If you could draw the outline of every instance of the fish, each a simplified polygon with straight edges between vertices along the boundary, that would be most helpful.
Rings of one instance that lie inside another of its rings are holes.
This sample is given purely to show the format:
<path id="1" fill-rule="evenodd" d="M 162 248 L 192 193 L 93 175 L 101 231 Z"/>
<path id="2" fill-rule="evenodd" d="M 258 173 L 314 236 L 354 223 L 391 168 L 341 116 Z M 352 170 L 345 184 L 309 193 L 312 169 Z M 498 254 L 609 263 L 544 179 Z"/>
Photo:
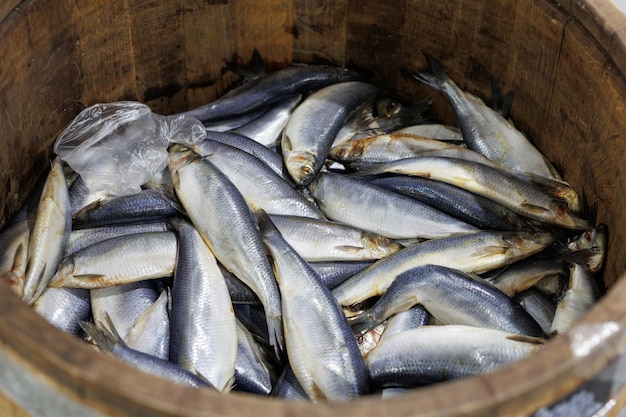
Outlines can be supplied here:
<path id="1" fill-rule="evenodd" d="M 469 148 L 483 154 L 485 157 L 517 171 L 528 172 L 541 176 L 554 179 L 560 179 L 558 172 L 548 160 L 510 120 L 504 118 L 501 114 L 484 104 L 482 100 L 460 89 L 457 85 L 445 72 L 440 64 L 433 58 L 426 54 L 428 68 L 413 77 L 418 80 L 441 92 L 449 102 L 455 114 L 457 122 L 463 135 L 463 139 Z"/>
<path id="2" fill-rule="evenodd" d="M 341 306 L 349 306 L 363 301 L 371 297 L 383 294 L 398 275 L 413 268 L 428 264 L 445 266 L 465 272 L 478 274 L 510 264 L 540 251 L 554 241 L 553 235 L 547 232 L 508 232 L 482 231 L 476 233 L 429 240 L 410 246 L 379 260 L 346 280 L 331 291 Z"/>
<path id="3" fill-rule="evenodd" d="M 607 234 L 607 229 L 604 224 L 600 224 L 568 240 L 566 244 L 568 248 L 572 251 L 587 249 L 593 250 L 593 255 L 588 259 L 586 263 L 592 273 L 597 273 L 602 267 L 605 258 Z"/>
<path id="4" fill-rule="evenodd" d="M 136 350 L 169 361 L 170 332 L 170 291 L 167 286 L 152 305 L 147 308 L 134 324 L 125 340 L 126 344 L 131 348 Z"/>
<path id="5" fill-rule="evenodd" d="M 358 81 L 352 81 L 335 84 L 321 89 L 306 98 L 294 111 L 285 127 L 281 141 L 282 154 L 286 168 L 296 184 L 304 186 L 308 185 L 322 168 L 334 140 L 348 114 L 359 104 L 375 96 L 380 90 L 376 85 Z"/>
<path id="6" fill-rule="evenodd" d="M 409 196 L 429 205 L 433 206 L 454 217 L 483 230 L 495 230 L 508 231 L 525 230 L 530 231 L 536 228 L 527 219 L 502 205 L 479 195 L 450 184 L 426 178 L 398 175 L 388 177 L 372 178 L 369 182 L 375 185 Z"/>
<path id="7" fill-rule="evenodd" d="M 573 230 L 585 230 L 590 227 L 589 222 L 576 214 L 562 197 L 560 193 L 561 189 L 546 181 L 541 187 L 537 182 L 526 179 L 517 174 L 501 169 L 457 158 L 430 156 L 421 156 L 384 163 L 377 164 L 376 168 L 368 169 L 367 174 L 375 174 L 388 173 L 410 175 L 428 178 L 454 185 L 494 201 L 527 218 L 543 223 Z"/>
<path id="8" fill-rule="evenodd" d="M 402 247 L 398 244 L 393 242 L 388 238 L 358 229 L 341 223 L 300 216 L 270 215 L 270 218 L 287 242 L 302 258 L 309 262 L 336 261 L 355 261 L 379 259 L 397 251 Z"/>
<path id="9" fill-rule="evenodd" d="M 81 229 L 73 229 L 70 233 L 69 243 L 66 249 L 65 256 L 71 254 L 100 241 L 120 236 L 137 233 L 154 232 L 160 232 L 171 231 L 171 225 L 165 220 L 153 221 L 118 225 L 104 226 Z"/>
<path id="10" fill-rule="evenodd" d="M 387 321 L 384 331 L 381 336 L 381 339 L 385 339 L 401 332 L 419 327 L 429 325 L 431 321 L 431 315 L 422 305 L 418 304 L 402 312 L 397 313 L 390 317 Z"/>
<path id="11" fill-rule="evenodd" d="M 545 340 L 510 333 L 501 330 L 459 325 L 443 325 L 439 326 L 429 325 L 399 333 L 380 341 L 376 348 L 369 352 L 365 358 L 372 380 L 373 386 L 378 388 L 395 387 L 416 387 L 449 380 L 490 373 L 514 361 L 524 359 L 544 346 Z"/>
<path id="12" fill-rule="evenodd" d="M 89 290 L 82 289 L 62 288 L 54 288 L 48 287 L 33 304 L 34 311 L 55 327 L 66 333 L 82 337 L 83 332 L 79 322 L 88 320 L 91 315 L 90 299 Z"/>
<path id="13" fill-rule="evenodd" d="M 254 209 L 262 209 L 269 213 L 275 214 L 291 215 L 318 218 L 325 218 L 319 208 L 300 193 L 273 171 L 263 162 L 251 155 L 241 150 L 225 144 L 209 140 L 205 140 L 196 145 L 191 145 L 189 148 L 210 162 L 228 178 L 241 194 L 249 206 Z M 254 177 L 254 181 L 249 180 Z"/>
<path id="14" fill-rule="evenodd" d="M 31 306 L 45 289 L 59 266 L 67 246 L 72 225 L 69 194 L 60 158 L 56 157 L 53 162 L 40 197 L 34 224 L 29 238 L 28 255 L 22 299 Z"/>
<path id="15" fill-rule="evenodd" d="M 569 285 L 557 304 L 554 319 L 552 323 L 551 332 L 553 335 L 562 334 L 567 331 L 586 314 L 600 297 L 600 291 L 599 286 L 589 268 L 589 267 L 583 264 L 571 263 L 569 270 Z"/>
<path id="16" fill-rule="evenodd" d="M 585 262 L 593 256 L 594 252 L 590 249 L 584 249 L 573 252 L 569 252 L 553 257 L 532 257 L 511 265 L 494 278 L 489 280 L 489 282 L 511 297 L 524 290 L 536 284 L 545 277 L 561 274 L 565 274 L 569 270 L 569 265 L 573 262 Z"/>
<path id="17" fill-rule="evenodd" d="M 296 253 L 282 237 L 265 212 L 259 211 L 256 216 L 264 242 L 273 260 L 275 273 L 281 293 L 287 355 L 293 371 L 304 390 L 313 402 L 322 402 L 347 401 L 366 394 L 369 389 L 369 378 L 355 339 L 342 310 L 327 288 L 322 284 L 314 270 Z"/>
<path id="18" fill-rule="evenodd" d="M 72 216 L 72 229 L 90 228 L 103 226 L 133 223 L 139 221 L 146 222 L 163 220 L 181 213 L 182 209 L 174 197 L 159 189 L 145 189 L 130 195 L 113 196 L 97 200 L 84 207 Z"/>
<path id="19" fill-rule="evenodd" d="M 324 284 L 330 289 L 332 289 L 351 276 L 370 265 L 374 262 L 372 261 L 330 261 L 328 262 L 309 262 L 309 264 L 317 273 Z"/>
<path id="20" fill-rule="evenodd" d="M 270 361 L 268 355 L 257 341 L 251 332 L 247 330 L 243 324 L 237 320 L 237 339 L 238 343 L 237 358 L 235 366 L 233 390 L 253 393 L 261 395 L 270 395 L 272 390 L 272 374 Z"/>
<path id="21" fill-rule="evenodd" d="M 522 306 L 535 320 L 541 327 L 545 334 L 551 334 L 551 328 L 556 309 L 556 305 L 553 299 L 535 287 L 531 287 L 517 294 L 512 300 Z"/>
<path id="22" fill-rule="evenodd" d="M 356 332 L 368 331 L 396 313 L 404 311 L 419 303 L 442 324 L 456 324 L 496 329 L 513 333 L 545 339 L 546 335 L 534 319 L 508 296 L 496 288 L 480 278 L 454 269 L 436 265 L 423 265 L 399 274 L 374 306 L 362 313 L 351 321 L 352 329 Z"/>
<path id="23" fill-rule="evenodd" d="M 178 238 L 178 254 L 172 289 L 171 322 L 171 341 L 169 347 L 169 356 L 172 361 L 191 372 L 198 373 L 208 380 L 220 392 L 230 392 L 234 380 L 238 346 L 238 334 L 235 316 L 225 279 L 221 272 L 214 255 L 209 249 L 196 228 L 189 222 L 181 221 L 176 226 Z"/>
<path id="24" fill-rule="evenodd" d="M 126 340 L 132 328 L 139 319 L 154 303 L 158 299 L 159 294 L 152 281 L 147 280 L 125 284 L 96 289 L 89 290 L 91 303 L 91 308 L 93 315 L 93 322 L 98 322 L 106 326 L 111 322 L 122 339 Z"/>
<path id="25" fill-rule="evenodd" d="M 365 180 L 331 172 L 321 172 L 319 176 L 310 184 L 309 188 L 322 211 L 329 219 L 347 224 L 351 226 L 394 239 L 413 238 L 437 238 L 478 232 L 477 228 L 450 216 L 437 209 L 406 196 L 395 193 L 384 188 L 371 184 Z M 367 207 L 367 215 L 364 215 L 364 207 Z"/>
<path id="26" fill-rule="evenodd" d="M 266 107 L 279 101 L 285 97 L 309 92 L 333 84 L 361 78 L 359 73 L 338 67 L 314 65 L 304 65 L 302 66 L 293 66 L 258 77 L 234 89 L 217 99 L 211 102 L 193 109 L 188 110 L 179 114 L 198 119 L 206 124 L 220 122 L 239 117 L 252 112 L 259 111 L 263 112 Z"/>
<path id="27" fill-rule="evenodd" d="M 113 331 L 109 330 L 103 326 L 88 322 L 80 322 L 83 329 L 103 351 L 111 353 L 123 361 L 147 373 L 167 379 L 174 383 L 199 388 L 209 388 L 213 389 L 209 382 L 169 361 L 161 359 L 145 353 L 129 348 L 123 340 Z"/>
<path id="28" fill-rule="evenodd" d="M 295 95 L 286 97 L 272 106 L 263 114 L 256 119 L 229 132 L 245 136 L 267 147 L 275 146 L 279 145 L 282 132 L 290 116 L 302 99 L 302 94 Z"/>
<path id="29" fill-rule="evenodd" d="M 157 278 L 172 277 L 176 260 L 176 235 L 170 231 L 164 232 L 150 232 L 121 236 L 101 241 L 72 254 L 65 258 L 48 284 L 53 287 L 87 288 L 92 289 Z"/>
<path id="30" fill-rule="evenodd" d="M 188 216 L 217 260 L 251 289 L 259 298 L 264 306 L 270 343 L 277 351 L 281 351 L 284 343 L 280 292 L 270 263 L 265 253 L 265 248 L 253 216 L 243 196 L 226 176 L 210 162 L 190 150 L 175 144 L 170 149 L 169 167 L 178 197 Z"/>

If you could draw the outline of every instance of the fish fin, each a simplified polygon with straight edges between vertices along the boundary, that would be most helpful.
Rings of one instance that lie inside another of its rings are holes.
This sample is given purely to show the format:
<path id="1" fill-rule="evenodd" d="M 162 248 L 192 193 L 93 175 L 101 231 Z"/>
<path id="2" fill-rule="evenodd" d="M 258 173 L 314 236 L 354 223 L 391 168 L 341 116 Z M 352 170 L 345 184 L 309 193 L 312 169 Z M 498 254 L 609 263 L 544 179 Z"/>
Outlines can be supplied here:
<path id="1" fill-rule="evenodd" d="M 72 215 L 72 219 L 73 227 L 81 226 L 85 225 L 87 220 L 85 217 L 91 213 L 100 209 L 105 205 L 108 199 L 107 197 L 103 197 L 88 204 L 82 208 Z"/>
<path id="2" fill-rule="evenodd" d="M 12 271 L 20 270 L 24 267 L 22 258 L 23 259 L 24 258 L 23 254 L 27 249 L 23 243 L 20 243 L 17 248 L 16 248 L 12 265 L 11 270 Z"/>
<path id="3" fill-rule="evenodd" d="M 533 214 L 540 215 L 541 215 L 551 211 L 543 207 L 539 206 L 526 202 L 525 202 L 521 204 L 521 207 L 528 212 Z"/>
<path id="4" fill-rule="evenodd" d="M 442 90 L 445 84 L 451 81 L 449 77 L 442 68 L 441 64 L 430 55 L 425 52 L 423 53 L 428 65 L 427 69 L 418 73 L 414 78 L 438 90 Z"/>
<path id="5" fill-rule="evenodd" d="M 339 252 L 349 253 L 357 253 L 363 250 L 363 246 L 342 245 L 341 245 L 335 246 L 335 247 Z"/>
<path id="6" fill-rule="evenodd" d="M 7 271 L 0 274 L 0 280 L 4 280 L 8 284 L 11 289 L 18 297 L 22 298 L 24 294 L 24 275 L 18 274 L 14 271 Z"/>
<path id="7" fill-rule="evenodd" d="M 522 335 L 516 334 L 518 335 L 510 335 L 506 337 L 508 339 L 513 341 L 517 341 L 527 343 L 540 345 L 544 345 L 546 343 L 546 339 L 541 338 L 537 337 Z"/>
<path id="8" fill-rule="evenodd" d="M 503 95 L 502 91 L 494 80 L 491 81 L 492 99 L 492 103 L 491 107 L 506 119 L 508 119 L 515 95 L 514 91 L 511 91 Z"/>
<path id="9" fill-rule="evenodd" d="M 97 324 L 85 321 L 79 321 L 79 325 L 88 336 L 92 339 L 95 344 L 105 351 L 110 352 L 118 345 L 126 346 L 124 342 L 116 331 L 112 323 L 109 324 L 113 330 L 106 327 L 101 323 Z M 110 321 L 110 317 L 108 315 L 104 317 Z"/>
<path id="10" fill-rule="evenodd" d="M 428 117 L 424 114 L 428 111 L 432 103 L 432 99 L 428 98 L 421 100 L 402 111 L 396 116 L 401 126 L 410 126 L 414 125 L 423 124 L 428 121 Z"/>

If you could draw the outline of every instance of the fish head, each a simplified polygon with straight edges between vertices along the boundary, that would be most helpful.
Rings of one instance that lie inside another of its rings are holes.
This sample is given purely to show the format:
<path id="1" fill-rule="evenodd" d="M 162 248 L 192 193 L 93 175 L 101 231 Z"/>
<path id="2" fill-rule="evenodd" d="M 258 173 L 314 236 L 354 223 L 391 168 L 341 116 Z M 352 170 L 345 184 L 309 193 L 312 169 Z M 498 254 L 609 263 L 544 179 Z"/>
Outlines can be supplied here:
<path id="1" fill-rule="evenodd" d="M 190 149 L 180 144 L 173 144 L 168 148 L 169 156 L 169 170 L 172 175 L 172 179 L 175 180 L 174 172 L 200 158 L 201 157 Z"/>
<path id="2" fill-rule="evenodd" d="M 599 225 L 584 232 L 580 235 L 570 241 L 567 245 L 570 250 L 575 251 L 585 249 L 594 249 L 593 254 L 586 263 L 592 272 L 596 272 L 601 268 L 604 258 L 606 243 L 606 227 L 602 224 Z"/>
<path id="3" fill-rule="evenodd" d="M 331 149 L 330 154 L 336 161 L 352 161 L 358 158 L 363 155 L 364 150 L 368 144 L 367 138 L 362 138 L 360 139 L 355 139 L 343 144 L 338 145 Z"/>
<path id="4" fill-rule="evenodd" d="M 304 186 L 309 185 L 317 173 L 316 164 L 316 159 L 314 155 L 308 152 L 291 152 L 286 155 L 285 162 L 288 171 L 293 180 L 298 184 Z"/>

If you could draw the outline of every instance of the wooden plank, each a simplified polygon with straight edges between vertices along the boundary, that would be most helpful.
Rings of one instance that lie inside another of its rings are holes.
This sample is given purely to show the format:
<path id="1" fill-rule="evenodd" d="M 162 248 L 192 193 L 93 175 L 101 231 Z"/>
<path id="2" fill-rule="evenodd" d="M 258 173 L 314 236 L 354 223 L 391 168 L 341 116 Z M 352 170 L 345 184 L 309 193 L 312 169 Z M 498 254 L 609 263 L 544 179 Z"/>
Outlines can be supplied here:
<path id="1" fill-rule="evenodd" d="M 19 5 L 22 0 L 0 0 L 0 23 L 4 21 L 11 12 L 15 12 L 19 13 Z"/>
<path id="2" fill-rule="evenodd" d="M 294 7 L 295 15 L 293 37 L 293 59 L 297 62 L 322 63 L 346 66 L 346 31 L 348 8 L 348 0 L 296 0 Z"/>
<path id="3" fill-rule="evenodd" d="M 183 0 L 184 26 L 184 45 L 188 108 L 196 107 L 213 100 L 224 93 L 238 77 L 231 73 L 224 73 L 224 66 L 236 56 L 236 11 L 235 2 L 207 2 L 199 0 Z M 211 40 L 210 45 L 206 42 L 198 42 L 202 39 Z"/>
<path id="4" fill-rule="evenodd" d="M 563 175 L 579 191 L 584 180 L 581 164 L 572 163 L 572 161 L 583 161 L 591 128 L 591 122 L 599 104 L 599 82 L 606 56 L 597 48 L 588 47 L 591 37 L 576 20 L 567 20 L 550 104 L 543 125 L 542 141 L 545 145 L 546 155 Z M 549 144 L 550 140 L 554 141 L 554 146 Z"/>
<path id="5" fill-rule="evenodd" d="M 78 36 L 79 60 L 77 64 L 83 73 L 84 94 L 83 99 L 87 106 L 100 102 L 105 102 L 123 100 L 140 100 L 142 95 L 137 86 L 135 70 L 135 53 L 130 30 L 131 24 L 127 0 L 113 0 L 104 7 L 95 2 L 84 0 L 77 0 L 73 6 L 73 18 L 76 23 L 76 28 Z"/>
<path id="6" fill-rule="evenodd" d="M 255 48 L 259 51 L 265 62 L 268 70 L 275 70 L 289 65 L 292 61 L 294 21 L 294 6 L 291 0 L 245 0 L 236 2 L 237 40 L 237 55 L 247 61 Z"/>
<path id="7" fill-rule="evenodd" d="M 349 11 L 347 25 L 346 54 L 346 63 L 348 67 L 355 69 L 364 69 L 374 74 L 373 81 L 394 89 L 394 81 L 399 72 L 397 66 L 392 64 L 400 61 L 403 50 L 403 29 L 405 25 L 406 11 L 406 2 L 383 2 L 372 0 L 365 1 L 352 1 L 349 6 Z M 376 9 L 376 13 L 370 12 Z"/>
<path id="8" fill-rule="evenodd" d="M 605 50 L 609 50 L 615 32 L 622 29 L 626 28 L 626 20 L 621 9 L 617 8 L 613 1 L 599 0 L 585 0 L 584 2 L 578 1 L 572 3 L 571 12 L 572 16 L 579 20 Z"/>
<path id="9" fill-rule="evenodd" d="M 517 6 L 514 27 L 514 33 L 511 44 L 512 56 L 507 75 L 509 90 L 515 92 L 511 115 L 517 127 L 529 135 L 530 139 L 545 153 L 554 154 L 548 150 L 555 146 L 552 137 L 547 137 L 544 128 L 545 124 L 550 122 L 545 120 L 551 97 L 562 40 L 565 23 L 568 17 L 561 9 L 549 3 L 532 0 L 519 0 Z"/>
<path id="10" fill-rule="evenodd" d="M 0 415 L 7 417 L 34 417 L 19 406 L 10 398 L 4 394 L 0 387 Z"/>
<path id="11" fill-rule="evenodd" d="M 136 86 L 139 95 L 138 99 L 149 106 L 157 113 L 180 112 L 187 108 L 186 93 L 184 89 L 186 81 L 183 15 L 181 12 L 179 2 L 155 2 L 151 0 L 129 0 L 130 31 Z"/>

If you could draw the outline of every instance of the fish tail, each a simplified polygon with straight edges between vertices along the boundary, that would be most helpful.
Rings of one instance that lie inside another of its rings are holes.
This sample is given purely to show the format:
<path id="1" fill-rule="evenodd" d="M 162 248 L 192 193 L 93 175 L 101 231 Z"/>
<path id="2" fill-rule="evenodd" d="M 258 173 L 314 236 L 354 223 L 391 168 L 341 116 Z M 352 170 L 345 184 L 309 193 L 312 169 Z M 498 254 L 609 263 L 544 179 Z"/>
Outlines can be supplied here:
<path id="1" fill-rule="evenodd" d="M 110 352 L 122 341 L 116 339 L 114 335 L 102 326 L 98 326 L 93 323 L 85 321 L 82 321 L 78 323 L 85 333 L 104 351 Z"/>
<path id="2" fill-rule="evenodd" d="M 268 331 L 269 340 L 269 344 L 273 347 L 277 357 L 281 357 L 282 353 L 285 349 L 285 345 L 284 336 L 283 330 L 282 317 L 274 317 L 268 314 L 266 320 Z"/>
<path id="3" fill-rule="evenodd" d="M 441 64 L 430 55 L 424 52 L 424 55 L 428 65 L 427 69 L 413 76 L 418 80 L 440 91 L 444 89 L 445 84 L 449 83 L 452 81 L 442 68 Z"/>
<path id="4" fill-rule="evenodd" d="M 363 334 L 376 327 L 381 321 L 370 312 L 364 311 L 359 315 L 350 319 L 350 325 L 355 335 L 356 334 Z"/>
<path id="5" fill-rule="evenodd" d="M 422 124 L 428 121 L 428 117 L 425 113 L 429 110 L 432 100 L 428 98 L 420 101 L 414 104 L 398 115 L 400 122 L 401 126 L 409 126 L 413 125 Z"/>

